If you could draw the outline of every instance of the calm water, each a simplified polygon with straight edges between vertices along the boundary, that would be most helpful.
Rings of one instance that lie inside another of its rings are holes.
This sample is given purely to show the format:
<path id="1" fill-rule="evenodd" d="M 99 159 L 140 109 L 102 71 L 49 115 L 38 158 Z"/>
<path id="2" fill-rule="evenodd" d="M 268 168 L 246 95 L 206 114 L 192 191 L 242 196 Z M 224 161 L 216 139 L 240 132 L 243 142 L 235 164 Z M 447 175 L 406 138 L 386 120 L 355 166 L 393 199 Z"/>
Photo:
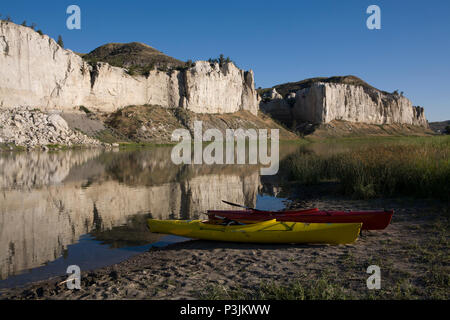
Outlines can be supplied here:
<path id="1" fill-rule="evenodd" d="M 258 167 L 249 165 L 202 165 L 174 165 L 170 160 L 171 148 L 159 147 L 136 151 L 107 152 L 100 150 L 66 151 L 55 153 L 32 153 L 0 154 L 0 287 L 13 287 L 59 275 L 63 275 L 69 265 L 77 264 L 83 271 L 119 262 L 141 252 L 148 251 L 151 246 L 162 246 L 189 239 L 178 237 L 153 234 L 148 231 L 145 220 L 151 217 L 159 219 L 186 219 L 207 218 L 204 214 L 208 209 L 225 209 L 230 207 L 222 203 L 221 199 L 263 209 L 279 210 L 286 206 L 277 177 L 260 176 Z M 299 147 L 290 145 L 280 145 L 280 158 L 295 151 Z"/>

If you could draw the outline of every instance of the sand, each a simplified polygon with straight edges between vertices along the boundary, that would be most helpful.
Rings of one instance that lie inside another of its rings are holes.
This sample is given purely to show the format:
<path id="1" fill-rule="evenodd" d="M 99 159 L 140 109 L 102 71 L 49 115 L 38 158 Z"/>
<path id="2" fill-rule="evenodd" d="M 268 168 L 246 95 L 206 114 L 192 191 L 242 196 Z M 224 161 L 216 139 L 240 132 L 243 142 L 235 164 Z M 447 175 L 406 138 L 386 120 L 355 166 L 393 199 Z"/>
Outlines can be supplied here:
<path id="1" fill-rule="evenodd" d="M 395 299 L 430 298 L 449 299 L 448 276 L 449 272 L 448 243 L 449 236 L 448 219 L 448 205 L 434 201 L 407 199 L 365 201 L 323 197 L 302 202 L 299 197 L 291 206 L 315 206 L 326 209 L 366 209 L 391 208 L 396 210 L 391 225 L 383 231 L 366 231 L 355 243 L 348 245 L 268 245 L 210 242 L 195 240 L 149 251 L 115 265 L 82 273 L 81 290 L 68 290 L 65 284 L 58 284 L 68 278 L 61 277 L 29 285 L 24 288 L 9 289 L 0 291 L 0 299 L 196 299 L 233 298 L 284 298 L 284 296 L 261 296 L 261 289 L 270 284 L 276 287 L 288 286 L 293 283 L 298 283 L 311 291 L 321 284 L 326 289 L 309 298 L 344 298 L 365 299 L 370 298 Z M 367 290 L 366 279 L 370 276 L 366 272 L 368 266 L 373 264 L 380 265 L 382 277 L 382 289 L 377 291 Z"/>

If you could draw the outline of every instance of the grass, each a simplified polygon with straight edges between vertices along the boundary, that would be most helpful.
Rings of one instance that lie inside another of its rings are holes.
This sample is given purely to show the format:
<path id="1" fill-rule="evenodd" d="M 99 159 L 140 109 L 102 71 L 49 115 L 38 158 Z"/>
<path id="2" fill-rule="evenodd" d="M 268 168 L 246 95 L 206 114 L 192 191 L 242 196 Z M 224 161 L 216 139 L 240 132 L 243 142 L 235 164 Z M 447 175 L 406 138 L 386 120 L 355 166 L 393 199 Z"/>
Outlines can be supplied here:
<path id="1" fill-rule="evenodd" d="M 271 282 L 261 283 L 260 285 L 250 289 L 245 289 L 241 287 L 230 288 L 220 285 L 211 285 L 200 295 L 200 299 L 209 300 L 342 300 L 352 298 L 349 294 L 345 293 L 344 289 L 338 285 L 331 283 L 327 277 L 323 276 L 316 280 L 306 281 L 295 280 L 291 284 L 287 285 Z"/>
<path id="2" fill-rule="evenodd" d="M 5 151 L 12 152 L 16 152 L 25 151 L 26 149 L 25 147 L 21 146 L 17 146 L 11 143 L 0 143 L 0 152 L 7 152 Z"/>
<path id="3" fill-rule="evenodd" d="M 287 172 L 290 180 L 306 184 L 315 184 L 325 181 L 335 181 L 339 182 L 342 192 L 357 198 L 373 198 L 377 197 L 403 195 L 430 198 L 446 199 L 450 193 L 450 137 L 440 136 L 438 137 L 394 138 L 358 139 L 340 139 L 341 151 L 319 154 L 306 148 L 302 149 L 296 154 L 288 158 L 282 165 Z M 331 140 L 330 147 L 336 142 Z"/>
<path id="4" fill-rule="evenodd" d="M 111 143 L 116 143 L 119 141 L 125 141 L 129 140 L 124 136 L 120 136 L 119 133 L 114 130 L 110 128 L 106 128 L 106 129 L 96 132 L 94 136 L 93 137 L 101 142 L 106 143 L 113 144 Z"/>
<path id="5" fill-rule="evenodd" d="M 119 145 L 121 149 L 131 150 L 145 148 L 162 147 L 173 146 L 177 143 L 164 143 L 144 142 L 119 142 Z"/>

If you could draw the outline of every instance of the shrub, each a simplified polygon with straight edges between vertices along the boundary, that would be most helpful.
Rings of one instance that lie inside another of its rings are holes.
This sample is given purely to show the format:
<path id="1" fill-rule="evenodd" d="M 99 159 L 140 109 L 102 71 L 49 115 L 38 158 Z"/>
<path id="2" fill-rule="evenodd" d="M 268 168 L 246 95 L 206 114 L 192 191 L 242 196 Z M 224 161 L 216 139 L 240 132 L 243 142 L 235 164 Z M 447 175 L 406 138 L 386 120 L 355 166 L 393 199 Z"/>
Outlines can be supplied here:
<path id="1" fill-rule="evenodd" d="M 132 67 L 134 66 L 131 67 L 126 70 L 126 73 L 131 76 L 137 75 L 136 74 L 136 67 Z"/>
<path id="2" fill-rule="evenodd" d="M 89 109 L 82 105 L 83 106 L 79 106 L 79 110 L 85 112 L 87 114 L 93 113 L 89 110 Z"/>

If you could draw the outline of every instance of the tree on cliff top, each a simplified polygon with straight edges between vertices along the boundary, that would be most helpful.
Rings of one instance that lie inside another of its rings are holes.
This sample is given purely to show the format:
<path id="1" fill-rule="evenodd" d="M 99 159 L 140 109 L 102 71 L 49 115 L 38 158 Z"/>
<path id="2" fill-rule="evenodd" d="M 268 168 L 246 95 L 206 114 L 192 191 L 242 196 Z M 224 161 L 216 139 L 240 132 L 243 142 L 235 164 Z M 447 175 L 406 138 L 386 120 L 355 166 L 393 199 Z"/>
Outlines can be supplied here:
<path id="1" fill-rule="evenodd" d="M 64 43 L 61 35 L 58 36 L 57 44 L 63 48 L 64 48 Z"/>
<path id="2" fill-rule="evenodd" d="M 221 66 L 225 64 L 226 63 L 232 63 L 236 65 L 231 59 L 230 57 L 225 58 L 223 54 L 220 54 L 219 58 L 209 58 L 208 61 L 209 62 L 212 64 L 217 63 Z"/>

